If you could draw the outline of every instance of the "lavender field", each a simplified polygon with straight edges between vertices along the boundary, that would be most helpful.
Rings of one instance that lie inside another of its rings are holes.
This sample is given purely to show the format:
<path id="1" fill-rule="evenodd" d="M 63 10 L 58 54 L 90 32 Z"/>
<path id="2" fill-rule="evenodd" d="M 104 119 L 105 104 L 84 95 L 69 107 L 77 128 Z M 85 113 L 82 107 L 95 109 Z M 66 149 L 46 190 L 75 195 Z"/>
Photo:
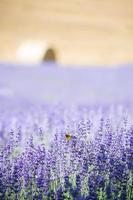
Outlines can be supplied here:
<path id="1" fill-rule="evenodd" d="M 3 200 L 133 200 L 133 92 L 132 88 L 133 84 L 133 70 L 132 66 L 123 66 L 115 69 L 99 68 L 80 69 L 68 68 L 63 69 L 56 66 L 36 66 L 32 68 L 21 67 L 17 68 L 6 64 L 1 64 L 0 69 L 0 199 Z"/>

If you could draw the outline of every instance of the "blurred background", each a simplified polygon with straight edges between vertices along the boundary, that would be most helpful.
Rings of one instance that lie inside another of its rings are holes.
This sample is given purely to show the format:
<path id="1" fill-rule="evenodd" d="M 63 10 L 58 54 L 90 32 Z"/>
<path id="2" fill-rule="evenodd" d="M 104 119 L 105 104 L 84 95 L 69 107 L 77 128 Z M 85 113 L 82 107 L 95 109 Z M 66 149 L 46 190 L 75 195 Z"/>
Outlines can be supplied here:
<path id="1" fill-rule="evenodd" d="M 128 101 L 133 101 L 133 46 L 133 0 L 41 0 L 0 0 L 0 98 L 16 99 L 26 99 L 32 101 L 41 101 L 50 103 L 57 102 L 85 104 L 90 103 L 104 103 Z"/>
<path id="2" fill-rule="evenodd" d="M 0 0 L 0 60 L 13 63 L 39 63 L 50 59 L 63 65 L 80 65 L 85 66 L 114 65 L 133 62 L 133 0 L 55 0 Z"/>

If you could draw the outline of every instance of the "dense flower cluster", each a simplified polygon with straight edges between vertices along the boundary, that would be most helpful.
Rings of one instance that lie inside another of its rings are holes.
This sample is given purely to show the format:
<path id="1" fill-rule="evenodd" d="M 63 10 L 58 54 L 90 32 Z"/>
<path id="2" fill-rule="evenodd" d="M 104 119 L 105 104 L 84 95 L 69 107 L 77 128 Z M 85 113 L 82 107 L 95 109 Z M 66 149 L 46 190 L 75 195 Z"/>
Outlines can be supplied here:
<path id="1" fill-rule="evenodd" d="M 7 108 L 0 108 L 0 200 L 7 200 L 74 200 L 133 200 L 133 118 L 131 108 L 124 109 L 120 106 L 108 107 L 98 107 L 78 106 L 77 107 L 57 105 L 50 106 L 46 105 L 40 106 L 32 105 L 12 106 Z"/>

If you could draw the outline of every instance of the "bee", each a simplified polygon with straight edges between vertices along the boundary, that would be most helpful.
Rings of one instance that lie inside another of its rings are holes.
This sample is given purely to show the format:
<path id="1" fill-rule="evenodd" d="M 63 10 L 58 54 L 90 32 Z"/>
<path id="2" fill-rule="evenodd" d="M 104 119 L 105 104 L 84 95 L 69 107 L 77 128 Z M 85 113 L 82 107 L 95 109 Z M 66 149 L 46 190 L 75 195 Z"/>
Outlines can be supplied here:
<path id="1" fill-rule="evenodd" d="M 66 134 L 65 136 L 67 141 L 69 142 L 72 138 L 73 137 L 69 134 Z"/>

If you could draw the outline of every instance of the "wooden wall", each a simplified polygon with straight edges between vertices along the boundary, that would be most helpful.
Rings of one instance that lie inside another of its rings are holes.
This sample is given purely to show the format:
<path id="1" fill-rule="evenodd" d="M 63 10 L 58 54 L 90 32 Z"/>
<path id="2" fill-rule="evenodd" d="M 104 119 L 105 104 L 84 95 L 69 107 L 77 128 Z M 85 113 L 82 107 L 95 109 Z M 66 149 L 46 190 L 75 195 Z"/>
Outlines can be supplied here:
<path id="1" fill-rule="evenodd" d="M 89 65 L 94 65 L 128 63 L 133 62 L 133 0 L 36 0 L 0 0 L 0 60 L 14 62 L 19 61 L 17 51 L 21 44 L 26 41 L 39 41 L 45 44 L 53 45 L 57 51 L 58 62 L 64 64 Z"/>

